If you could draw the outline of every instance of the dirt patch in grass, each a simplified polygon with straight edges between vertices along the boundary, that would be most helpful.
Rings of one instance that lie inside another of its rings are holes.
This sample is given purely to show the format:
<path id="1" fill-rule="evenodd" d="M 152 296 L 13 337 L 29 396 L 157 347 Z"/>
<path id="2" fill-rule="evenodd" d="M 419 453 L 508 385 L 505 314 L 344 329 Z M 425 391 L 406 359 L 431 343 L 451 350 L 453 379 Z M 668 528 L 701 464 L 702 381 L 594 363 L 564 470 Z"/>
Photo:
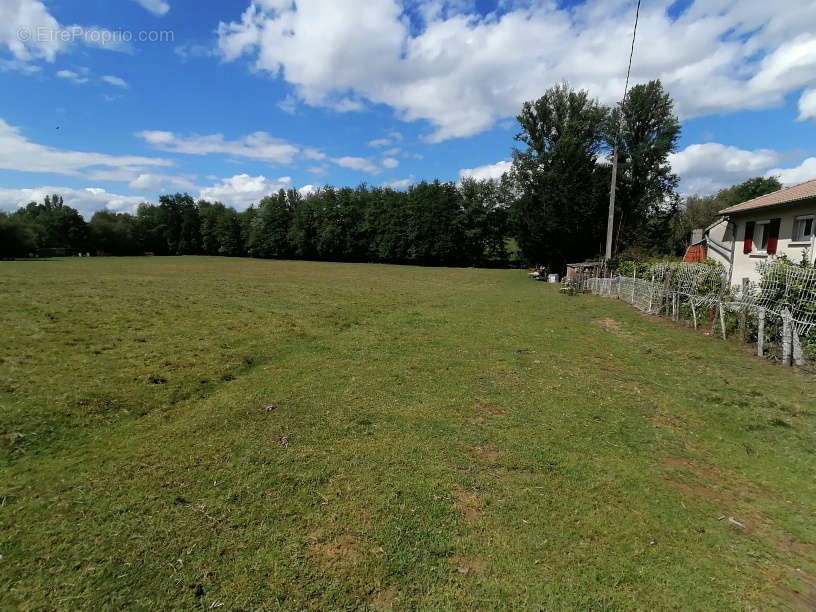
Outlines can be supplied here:
<path id="1" fill-rule="evenodd" d="M 486 564 L 483 558 L 463 555 L 455 555 L 450 558 L 450 562 L 454 567 L 456 572 L 459 574 L 465 575 L 473 573 L 480 574 L 484 572 Z"/>
<path id="2" fill-rule="evenodd" d="M 737 531 L 769 540 L 778 551 L 779 556 L 785 563 L 760 566 L 759 570 L 767 579 L 780 599 L 796 610 L 816 610 L 816 576 L 809 573 L 800 565 L 813 564 L 816 559 L 816 545 L 800 541 L 779 529 L 770 518 L 756 508 L 754 501 L 758 499 L 768 499 L 773 497 L 773 493 L 722 468 L 682 457 L 672 457 L 661 460 L 661 466 L 672 474 L 668 479 L 669 483 L 693 496 L 711 501 L 717 505 L 720 513 L 717 517 L 727 525 L 733 525 Z M 689 472 L 693 478 L 691 482 L 681 477 L 680 472 Z M 742 528 L 731 522 L 731 517 L 738 521 Z"/>
<path id="3" fill-rule="evenodd" d="M 721 517 L 732 517 L 744 526 L 744 532 L 751 534 L 765 533 L 771 523 L 770 519 L 755 508 L 754 500 L 771 498 L 773 494 L 757 485 L 723 469 L 709 464 L 682 457 L 670 457 L 662 459 L 660 464 L 668 472 L 667 479 L 671 485 L 682 490 L 692 496 L 704 499 L 715 504 Z M 683 476 L 684 472 L 691 476 Z"/>
<path id="4" fill-rule="evenodd" d="M 679 417 L 670 414 L 659 412 L 646 416 L 646 420 L 657 428 L 676 430 L 684 429 L 685 425 Z"/>
<path id="5" fill-rule="evenodd" d="M 399 594 L 399 589 L 395 586 L 391 586 L 380 590 L 373 594 L 370 600 L 370 608 L 374 610 L 390 610 L 395 607 Z"/>
<path id="6" fill-rule="evenodd" d="M 317 535 L 309 536 L 310 543 L 309 548 L 309 555 L 323 567 L 332 567 L 348 563 L 352 563 L 358 559 L 360 555 L 357 540 L 352 536 L 343 534 L 335 538 L 327 539 Z"/>
<path id="7" fill-rule="evenodd" d="M 475 491 L 458 488 L 454 494 L 456 507 L 462 514 L 465 520 L 469 522 L 479 520 L 483 513 L 484 501 L 481 495 Z"/>
<path id="8" fill-rule="evenodd" d="M 488 445 L 489 446 L 479 446 L 472 449 L 470 454 L 473 459 L 484 462 L 492 462 L 496 460 L 500 453 L 496 447 Z"/>
<path id="9" fill-rule="evenodd" d="M 776 567 L 766 567 L 759 568 L 762 574 L 773 587 L 774 595 L 789 608 L 793 610 L 811 611 L 816 609 L 816 578 L 798 568 L 788 566 Z"/>
<path id="10" fill-rule="evenodd" d="M 630 334 L 622 329 L 621 324 L 617 321 L 608 317 L 592 321 L 606 331 L 613 334 L 621 336 L 628 336 Z"/>
<path id="11" fill-rule="evenodd" d="M 503 417 L 507 415 L 507 410 L 502 409 L 487 403 L 477 402 L 472 407 L 472 409 L 476 414 L 467 420 L 474 422 L 482 423 L 486 421 L 487 417 Z"/>

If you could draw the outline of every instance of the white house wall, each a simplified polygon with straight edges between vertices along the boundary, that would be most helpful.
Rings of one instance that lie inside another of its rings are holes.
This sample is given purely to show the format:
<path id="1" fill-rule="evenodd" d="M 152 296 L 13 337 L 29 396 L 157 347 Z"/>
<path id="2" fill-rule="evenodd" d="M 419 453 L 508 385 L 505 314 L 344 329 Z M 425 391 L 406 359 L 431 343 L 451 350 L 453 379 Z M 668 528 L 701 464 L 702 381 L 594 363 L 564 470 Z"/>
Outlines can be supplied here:
<path id="1" fill-rule="evenodd" d="M 769 220 L 775 218 L 781 218 L 776 256 L 785 254 L 788 258 L 797 263 L 801 260 L 803 252 L 807 250 L 808 261 L 814 263 L 814 237 L 806 242 L 794 242 L 792 238 L 795 218 L 804 215 L 816 215 L 816 200 L 810 200 L 800 204 L 787 204 L 743 213 L 732 218 L 737 240 L 733 250 L 733 266 L 731 274 L 731 284 L 738 286 L 742 284 L 742 279 L 747 278 L 752 282 L 759 282 L 760 276 L 757 267 L 759 263 L 767 261 L 771 256 L 757 253 L 757 245 L 753 244 L 751 253 L 747 254 L 743 253 L 746 224 L 752 221 L 756 222 Z M 713 258 L 713 249 L 709 249 L 709 256 Z"/>

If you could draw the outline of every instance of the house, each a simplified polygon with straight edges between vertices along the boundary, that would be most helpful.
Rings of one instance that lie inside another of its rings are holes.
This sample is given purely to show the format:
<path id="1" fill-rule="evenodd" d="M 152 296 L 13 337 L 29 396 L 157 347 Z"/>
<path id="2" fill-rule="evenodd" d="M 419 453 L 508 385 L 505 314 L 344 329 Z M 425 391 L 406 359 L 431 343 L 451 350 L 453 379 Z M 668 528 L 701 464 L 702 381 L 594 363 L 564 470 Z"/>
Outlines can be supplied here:
<path id="1" fill-rule="evenodd" d="M 816 179 L 779 190 L 732 206 L 720 211 L 721 218 L 706 229 L 705 242 L 709 258 L 722 263 L 729 272 L 731 286 L 744 286 L 749 282 L 757 282 L 761 278 L 757 265 L 776 256 L 786 255 L 790 259 L 798 263 L 805 256 L 810 263 L 814 263 L 814 232 L 816 220 Z"/>

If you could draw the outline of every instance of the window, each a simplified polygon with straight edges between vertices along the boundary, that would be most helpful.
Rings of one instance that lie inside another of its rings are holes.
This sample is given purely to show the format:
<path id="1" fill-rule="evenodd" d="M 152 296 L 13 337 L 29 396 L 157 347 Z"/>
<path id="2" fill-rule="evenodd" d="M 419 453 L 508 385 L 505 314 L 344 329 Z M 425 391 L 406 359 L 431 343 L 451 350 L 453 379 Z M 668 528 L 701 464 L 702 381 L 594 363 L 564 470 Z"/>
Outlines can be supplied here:
<path id="1" fill-rule="evenodd" d="M 812 239 L 814 227 L 814 215 L 808 215 L 806 216 L 802 216 L 796 217 L 794 221 L 793 238 L 794 242 L 807 242 Z"/>
<path id="2" fill-rule="evenodd" d="M 769 228 L 769 221 L 758 221 L 755 223 L 754 238 L 754 243 L 758 252 L 764 253 L 767 251 L 769 236 L 770 235 Z"/>

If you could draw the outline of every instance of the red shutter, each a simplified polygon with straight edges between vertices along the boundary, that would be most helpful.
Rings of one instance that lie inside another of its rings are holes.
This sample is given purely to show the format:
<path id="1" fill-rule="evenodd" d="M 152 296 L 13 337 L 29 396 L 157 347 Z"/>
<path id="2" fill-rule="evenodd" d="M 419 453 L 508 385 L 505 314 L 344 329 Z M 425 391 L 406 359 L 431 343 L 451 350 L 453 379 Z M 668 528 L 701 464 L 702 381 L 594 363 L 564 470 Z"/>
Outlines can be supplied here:
<path id="1" fill-rule="evenodd" d="M 770 219 L 769 226 L 769 234 L 767 246 L 767 252 L 770 256 L 776 254 L 781 218 Z"/>
<path id="2" fill-rule="evenodd" d="M 752 240 L 755 226 L 755 222 L 751 221 L 746 223 L 745 229 L 744 248 L 743 252 L 746 254 L 751 253 L 752 249 Z"/>

